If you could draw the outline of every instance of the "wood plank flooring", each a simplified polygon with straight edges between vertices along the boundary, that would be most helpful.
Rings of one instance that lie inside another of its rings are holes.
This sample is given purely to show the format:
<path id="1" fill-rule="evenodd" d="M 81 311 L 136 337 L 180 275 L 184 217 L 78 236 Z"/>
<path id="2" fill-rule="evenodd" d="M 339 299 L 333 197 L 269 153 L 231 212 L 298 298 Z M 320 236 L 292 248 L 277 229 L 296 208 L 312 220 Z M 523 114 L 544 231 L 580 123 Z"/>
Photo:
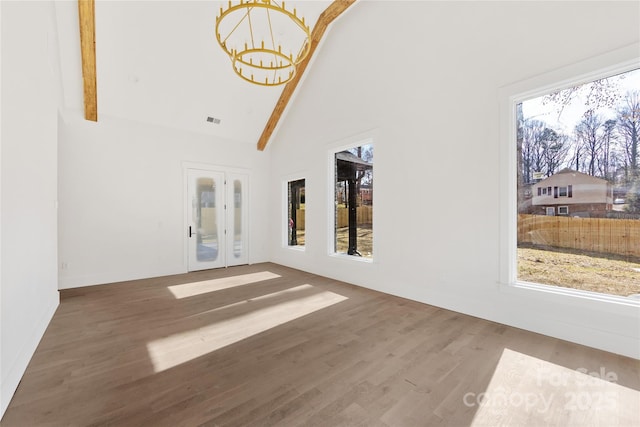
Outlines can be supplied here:
<path id="1" fill-rule="evenodd" d="M 260 264 L 62 291 L 61 304 L 46 332 L 2 421 L 0 426 L 360 426 L 577 425 L 640 426 L 640 370 L 639 361 L 384 294 L 273 264 Z"/>

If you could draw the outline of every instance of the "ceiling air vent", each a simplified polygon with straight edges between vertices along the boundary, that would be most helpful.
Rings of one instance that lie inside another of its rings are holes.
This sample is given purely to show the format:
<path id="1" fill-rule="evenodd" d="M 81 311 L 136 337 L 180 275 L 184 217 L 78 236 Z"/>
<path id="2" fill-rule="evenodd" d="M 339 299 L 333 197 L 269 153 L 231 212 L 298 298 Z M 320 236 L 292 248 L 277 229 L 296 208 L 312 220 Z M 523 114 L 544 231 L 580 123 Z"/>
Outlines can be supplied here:
<path id="1" fill-rule="evenodd" d="M 211 117 L 207 117 L 206 121 L 210 123 L 216 124 L 220 124 L 221 120 L 222 119 Z"/>

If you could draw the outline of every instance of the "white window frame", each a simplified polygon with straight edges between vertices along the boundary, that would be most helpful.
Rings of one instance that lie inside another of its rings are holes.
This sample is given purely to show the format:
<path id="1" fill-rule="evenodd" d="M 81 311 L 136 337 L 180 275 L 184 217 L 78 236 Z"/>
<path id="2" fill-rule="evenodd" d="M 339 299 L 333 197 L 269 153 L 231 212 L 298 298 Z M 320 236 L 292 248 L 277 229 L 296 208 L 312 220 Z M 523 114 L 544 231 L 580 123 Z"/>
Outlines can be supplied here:
<path id="1" fill-rule="evenodd" d="M 567 215 L 569 214 L 569 210 L 568 206 L 558 206 L 558 210 L 557 211 L 558 215 Z M 562 212 L 563 208 L 565 211 L 566 212 Z"/>
<path id="2" fill-rule="evenodd" d="M 640 65 L 640 45 L 637 43 L 630 45 L 520 82 L 503 87 L 499 91 L 500 113 L 500 234 L 499 287 L 501 291 L 520 294 L 527 294 L 531 291 L 562 296 L 579 300 L 592 300 L 612 303 L 616 306 L 640 307 L 640 300 L 618 296 L 517 280 L 517 182 L 516 105 L 527 100 L 539 97 L 551 92 L 637 69 Z"/>
<path id="3" fill-rule="evenodd" d="M 360 263 L 373 264 L 378 262 L 376 253 L 375 244 L 377 240 L 376 235 L 376 209 L 374 208 L 372 213 L 374 226 L 372 231 L 373 241 L 373 253 L 371 258 L 361 257 L 336 252 L 335 249 L 335 199 L 335 154 L 342 151 L 360 146 L 367 145 L 373 146 L 374 154 L 374 165 L 376 162 L 376 149 L 375 141 L 377 134 L 377 129 L 340 141 L 330 147 L 328 151 L 328 171 L 327 175 L 328 181 L 328 192 L 327 197 L 329 209 L 327 213 L 328 222 L 327 235 L 327 252 L 329 257 Z"/>

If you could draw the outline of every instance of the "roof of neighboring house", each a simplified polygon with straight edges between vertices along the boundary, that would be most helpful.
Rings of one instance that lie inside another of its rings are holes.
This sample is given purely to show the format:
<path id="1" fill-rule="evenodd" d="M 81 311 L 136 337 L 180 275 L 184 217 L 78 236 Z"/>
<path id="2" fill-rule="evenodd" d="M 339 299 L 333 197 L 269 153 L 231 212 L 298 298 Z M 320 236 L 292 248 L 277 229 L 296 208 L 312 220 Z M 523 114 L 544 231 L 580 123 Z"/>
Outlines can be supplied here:
<path id="1" fill-rule="evenodd" d="M 584 179 L 595 180 L 604 183 L 609 183 L 604 179 L 580 172 L 569 168 L 565 168 L 533 185 L 538 185 L 544 183 L 544 182 L 560 175 L 566 174 L 570 174 L 575 177 L 575 176 L 579 176 Z"/>

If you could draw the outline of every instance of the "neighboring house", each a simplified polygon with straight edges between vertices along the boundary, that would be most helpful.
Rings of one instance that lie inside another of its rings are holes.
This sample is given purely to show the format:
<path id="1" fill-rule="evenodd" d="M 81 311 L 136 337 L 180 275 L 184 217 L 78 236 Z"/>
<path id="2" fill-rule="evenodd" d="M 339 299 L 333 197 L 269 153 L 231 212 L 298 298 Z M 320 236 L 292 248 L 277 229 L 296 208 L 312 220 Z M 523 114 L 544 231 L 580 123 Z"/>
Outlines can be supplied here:
<path id="1" fill-rule="evenodd" d="M 358 194 L 358 206 L 365 205 L 372 205 L 373 199 L 373 189 L 372 185 L 366 184 L 360 184 L 360 190 Z M 337 192 L 336 199 L 338 203 L 346 203 L 348 193 L 343 186 L 339 186 Z"/>
<path id="2" fill-rule="evenodd" d="M 361 184 L 360 187 L 360 193 L 361 201 L 363 205 L 372 205 L 373 197 L 373 190 L 372 185 L 368 184 Z"/>
<path id="3" fill-rule="evenodd" d="M 608 211 L 612 210 L 613 200 L 613 191 L 612 186 L 608 181 L 566 168 L 532 186 L 532 210 L 534 214 L 551 215 L 563 215 L 593 217 L 605 216 Z"/>

